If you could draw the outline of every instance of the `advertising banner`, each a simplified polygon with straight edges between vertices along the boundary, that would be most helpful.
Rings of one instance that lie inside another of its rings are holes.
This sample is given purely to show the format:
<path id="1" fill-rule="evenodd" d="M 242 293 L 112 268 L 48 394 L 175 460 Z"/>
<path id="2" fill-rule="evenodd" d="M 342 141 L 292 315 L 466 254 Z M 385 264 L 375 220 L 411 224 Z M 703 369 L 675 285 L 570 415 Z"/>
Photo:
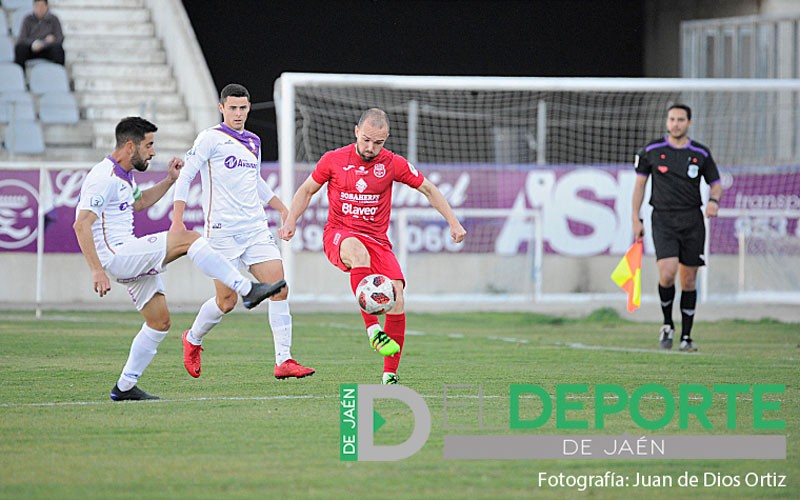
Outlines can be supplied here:
<path id="1" fill-rule="evenodd" d="M 421 172 L 439 187 L 454 209 L 504 209 L 508 211 L 504 216 L 467 217 L 463 222 L 469 236 L 462 245 L 452 245 L 446 223 L 436 214 L 426 218 L 409 217 L 407 240 L 409 252 L 442 252 L 515 254 L 526 252 L 534 231 L 532 219 L 524 216 L 523 210 L 538 209 L 542 218 L 545 252 L 567 256 L 623 255 L 631 243 L 631 197 L 636 175 L 630 165 L 606 166 L 551 165 L 542 167 L 523 166 L 517 167 L 485 165 L 419 165 Z M 45 207 L 45 252 L 80 252 L 72 228 L 80 188 L 87 170 L 49 170 L 43 186 L 39 186 L 39 170 L 0 170 L 0 252 L 36 252 L 38 203 Z M 800 171 L 742 175 L 726 172 L 723 178 L 725 191 L 720 208 L 744 209 L 746 216 L 713 220 L 710 244 L 712 254 L 736 254 L 738 247 L 738 233 L 765 238 L 800 238 L 797 216 L 775 215 L 775 211 L 800 213 Z M 296 250 L 320 251 L 322 230 L 327 217 L 327 198 L 324 187 L 314 198 L 299 224 L 292 246 Z M 158 203 L 135 216 L 135 233 L 141 235 L 169 229 L 173 198 L 170 192 Z M 430 208 L 427 199 L 419 192 L 396 182 L 393 197 L 394 210 Z M 202 225 L 199 175 L 192 187 L 185 214 L 186 225 L 191 229 Z M 279 192 L 277 163 L 264 164 L 262 174 L 275 193 Z M 145 172 L 134 175 L 142 190 L 163 179 L 164 172 Z M 268 209 L 267 214 L 273 229 L 278 221 L 278 214 Z M 645 203 L 642 213 L 649 231 L 649 206 Z M 653 254 L 652 241 L 645 237 L 645 254 Z M 298 185 L 307 177 L 308 170 L 297 172 L 296 179 Z M 396 219 L 390 229 L 390 238 L 396 242 Z M 767 209 L 773 215 L 761 216 Z"/>

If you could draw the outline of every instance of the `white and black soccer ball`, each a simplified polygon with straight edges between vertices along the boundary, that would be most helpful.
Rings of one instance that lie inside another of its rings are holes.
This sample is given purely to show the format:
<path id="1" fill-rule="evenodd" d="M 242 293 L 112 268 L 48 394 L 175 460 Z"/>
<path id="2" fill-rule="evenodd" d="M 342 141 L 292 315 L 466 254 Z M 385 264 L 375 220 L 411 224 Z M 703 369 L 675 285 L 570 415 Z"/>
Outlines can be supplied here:
<path id="1" fill-rule="evenodd" d="M 357 287 L 356 292 L 357 303 L 362 310 L 368 314 L 377 315 L 383 314 L 387 312 L 394 306 L 396 298 L 396 290 L 390 278 L 380 274 L 373 274 L 363 278 Z"/>

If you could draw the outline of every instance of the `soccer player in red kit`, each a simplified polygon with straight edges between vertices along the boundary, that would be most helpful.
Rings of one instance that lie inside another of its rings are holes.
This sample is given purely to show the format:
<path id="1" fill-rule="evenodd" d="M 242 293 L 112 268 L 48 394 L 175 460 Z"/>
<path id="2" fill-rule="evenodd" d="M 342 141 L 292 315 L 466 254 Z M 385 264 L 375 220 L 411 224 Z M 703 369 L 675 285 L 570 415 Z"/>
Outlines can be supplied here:
<path id="1" fill-rule="evenodd" d="M 313 196 L 327 181 L 329 206 L 328 220 L 323 233 L 324 251 L 330 262 L 343 271 L 350 273 L 350 282 L 353 292 L 364 277 L 371 274 L 384 274 L 392 280 L 398 295 L 394 307 L 387 312 L 383 329 L 376 316 L 362 312 L 371 346 L 384 357 L 383 384 L 398 384 L 397 372 L 405 336 L 404 291 L 405 279 L 387 235 L 390 218 L 393 181 L 401 182 L 421 192 L 449 224 L 451 236 L 456 243 L 463 242 L 466 232 L 440 190 L 419 172 L 404 158 L 384 148 L 384 144 L 389 135 L 389 118 L 382 109 L 370 108 L 364 112 L 355 127 L 356 142 L 324 154 L 309 177 L 299 188 L 292 201 L 288 215 L 279 231 L 279 237 L 288 241 L 295 233 L 297 220 L 307 208 Z"/>

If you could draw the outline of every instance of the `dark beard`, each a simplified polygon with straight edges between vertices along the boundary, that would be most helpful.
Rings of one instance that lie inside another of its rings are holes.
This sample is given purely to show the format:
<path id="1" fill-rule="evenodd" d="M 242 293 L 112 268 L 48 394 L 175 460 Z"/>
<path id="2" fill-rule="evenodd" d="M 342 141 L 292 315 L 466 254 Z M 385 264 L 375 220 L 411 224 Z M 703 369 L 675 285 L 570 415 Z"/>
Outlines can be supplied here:
<path id="1" fill-rule="evenodd" d="M 149 165 L 146 160 L 142 159 L 137 153 L 132 157 L 131 162 L 133 166 L 137 171 L 142 172 L 146 171 Z"/>

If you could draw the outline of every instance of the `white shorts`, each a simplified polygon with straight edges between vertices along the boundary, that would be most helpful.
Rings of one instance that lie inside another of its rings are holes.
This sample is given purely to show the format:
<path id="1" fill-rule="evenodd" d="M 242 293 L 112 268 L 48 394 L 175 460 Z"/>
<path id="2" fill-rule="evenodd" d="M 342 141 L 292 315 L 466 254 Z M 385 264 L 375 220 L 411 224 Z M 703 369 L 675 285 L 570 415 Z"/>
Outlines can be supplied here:
<path id="1" fill-rule="evenodd" d="M 257 231 L 235 236 L 213 237 L 207 239 L 213 249 L 223 255 L 235 267 L 240 270 L 247 270 L 252 265 L 273 260 L 282 260 L 278 246 L 274 237 L 267 227 Z"/>
<path id="2" fill-rule="evenodd" d="M 129 294 L 137 309 L 141 310 L 153 297 L 157 293 L 165 294 L 166 290 L 159 274 L 165 270 L 164 261 L 167 249 L 167 231 L 142 237 L 114 248 L 114 255 L 104 269 L 116 281 L 127 286 Z"/>

